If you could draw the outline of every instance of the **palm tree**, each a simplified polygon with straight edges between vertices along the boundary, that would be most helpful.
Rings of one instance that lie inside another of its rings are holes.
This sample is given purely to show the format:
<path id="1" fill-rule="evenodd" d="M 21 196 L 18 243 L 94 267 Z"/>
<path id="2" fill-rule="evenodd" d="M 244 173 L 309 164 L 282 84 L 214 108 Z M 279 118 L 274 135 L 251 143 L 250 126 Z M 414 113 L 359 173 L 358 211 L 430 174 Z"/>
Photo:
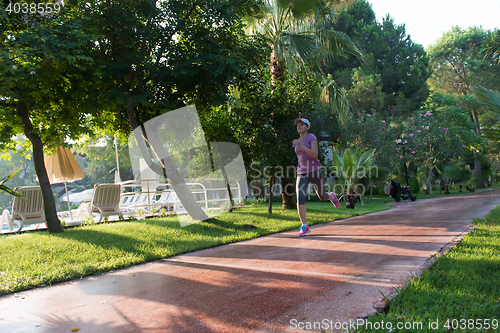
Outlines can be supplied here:
<path id="1" fill-rule="evenodd" d="M 373 166 L 373 164 L 375 149 L 370 150 L 363 153 L 359 157 L 348 148 L 342 155 L 335 151 L 333 155 L 333 160 L 330 165 L 330 169 L 337 170 L 338 176 L 344 179 L 345 183 L 343 196 L 346 203 L 346 208 L 354 208 L 356 202 L 360 195 L 355 193 L 355 189 L 354 182 L 358 179 L 368 177 L 370 170 Z"/>
<path id="2" fill-rule="evenodd" d="M 362 53 L 346 34 L 325 28 L 328 24 L 334 20 L 335 10 L 353 1 L 325 0 L 264 0 L 265 7 L 260 16 L 249 19 L 250 32 L 261 34 L 271 47 L 270 62 L 270 70 L 272 82 L 279 80 L 284 80 L 284 74 L 287 69 L 293 73 L 300 69 L 307 70 L 310 74 L 315 76 L 318 81 L 322 99 L 326 102 L 332 112 L 338 113 L 342 121 L 347 120 L 349 108 L 345 90 L 337 86 L 331 77 L 320 73 L 309 70 L 313 64 L 318 69 L 322 68 L 320 63 L 331 60 L 340 60 L 344 55 L 351 54 L 363 59 Z"/>
<path id="3" fill-rule="evenodd" d="M 278 80 L 283 81 L 285 70 L 289 70 L 292 74 L 299 70 L 305 70 L 317 79 L 320 92 L 321 100 L 331 111 L 338 114 L 343 123 L 348 119 L 349 107 L 345 90 L 337 86 L 331 76 L 321 72 L 321 66 L 322 62 L 330 60 L 338 60 L 347 54 L 351 54 L 362 58 L 362 53 L 346 34 L 328 29 L 326 25 L 334 20 L 335 9 L 353 1 L 325 0 L 264 0 L 265 7 L 260 16 L 249 19 L 250 34 L 260 34 L 269 45 L 271 49 L 269 65 L 273 87 Z M 293 196 L 283 191 L 283 209 L 294 209 Z M 288 188 L 291 182 L 287 177 L 281 177 L 282 190 Z M 320 70 L 320 73 L 309 70 L 313 67 Z"/>

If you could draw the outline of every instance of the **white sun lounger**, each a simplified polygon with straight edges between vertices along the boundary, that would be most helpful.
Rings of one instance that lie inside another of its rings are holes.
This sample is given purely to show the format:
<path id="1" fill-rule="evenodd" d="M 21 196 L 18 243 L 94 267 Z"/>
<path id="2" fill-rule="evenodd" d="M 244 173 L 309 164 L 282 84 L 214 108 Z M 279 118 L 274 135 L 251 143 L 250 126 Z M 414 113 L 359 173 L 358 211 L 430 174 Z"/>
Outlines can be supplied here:
<path id="1" fill-rule="evenodd" d="M 17 197 L 13 197 L 12 208 L 11 214 L 5 209 L 1 218 L 2 224 L 6 221 L 9 227 L 9 231 L 20 232 L 24 226 L 35 224 L 46 223 L 41 187 L 37 186 L 28 186 L 24 187 L 18 187 L 13 189 L 26 199 L 25 201 Z M 19 224 L 18 228 L 14 229 L 14 224 Z"/>
<path id="2" fill-rule="evenodd" d="M 90 204 L 87 209 L 88 216 L 92 216 L 96 215 L 98 218 L 98 222 L 101 221 L 104 215 L 118 215 L 120 212 L 120 184 L 98 184 L 95 185 L 91 203 Z"/>

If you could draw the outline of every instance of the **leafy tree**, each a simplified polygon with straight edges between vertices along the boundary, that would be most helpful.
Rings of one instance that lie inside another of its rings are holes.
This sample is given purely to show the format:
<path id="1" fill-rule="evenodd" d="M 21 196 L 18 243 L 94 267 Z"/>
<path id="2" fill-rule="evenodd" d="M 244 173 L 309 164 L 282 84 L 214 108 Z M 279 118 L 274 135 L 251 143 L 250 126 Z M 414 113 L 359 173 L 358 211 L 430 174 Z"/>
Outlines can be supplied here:
<path id="1" fill-rule="evenodd" d="M 394 113 L 402 113 L 406 110 L 416 110 L 427 99 L 428 93 L 428 89 L 426 81 L 430 74 L 428 60 L 425 52 L 423 48 L 420 44 L 414 44 L 411 40 L 411 36 L 406 36 L 405 25 L 395 25 L 392 18 L 385 17 L 378 33 L 373 33 L 370 43 L 379 50 L 378 54 L 374 57 L 374 65 L 376 73 L 380 73 L 382 78 L 383 91 L 386 95 L 385 103 L 386 107 Z"/>
<path id="2" fill-rule="evenodd" d="M 194 199 L 183 179 L 164 147 L 155 135 L 144 131 L 143 124 L 163 113 L 190 104 L 196 104 L 201 113 L 209 111 L 211 105 L 218 105 L 226 100 L 229 83 L 246 72 L 247 62 L 259 57 L 254 54 L 251 45 L 241 38 L 243 27 L 239 16 L 251 14 L 256 5 L 253 0 L 241 1 L 209 0 L 195 1 L 178 0 L 159 2 L 151 0 L 113 1 L 77 4 L 90 25 L 95 27 L 99 34 L 93 53 L 102 82 L 102 93 L 100 97 L 104 110 L 100 117 L 107 120 L 106 129 L 111 133 L 118 131 L 127 134 L 136 129 L 137 142 L 146 141 L 157 156 L 162 156 L 156 165 L 148 156 L 144 156 L 154 171 L 162 175 L 166 173 L 185 208 L 194 219 L 203 220 L 207 218 Z"/>
<path id="3" fill-rule="evenodd" d="M 117 148 L 115 151 L 115 141 L 114 137 L 104 135 L 98 139 L 90 139 L 86 140 L 83 146 L 74 149 L 77 153 L 77 157 L 84 170 L 85 175 L 83 179 L 76 182 L 86 188 L 91 188 L 93 184 L 106 183 L 114 183 L 115 170 L 117 169 L 116 150 L 118 151 L 118 157 L 120 176 L 122 181 L 134 179 L 129 154 L 128 145 L 118 138 L 116 141 Z"/>
<path id="4" fill-rule="evenodd" d="M 382 82 L 380 74 L 376 74 L 366 75 L 361 67 L 353 70 L 352 81 L 353 79 L 352 86 L 348 91 L 348 98 L 351 106 L 355 113 L 361 111 L 372 111 L 372 110 L 380 112 L 384 105 L 384 95 L 382 89 Z"/>
<path id="5" fill-rule="evenodd" d="M 364 53 L 367 60 L 362 64 L 356 59 L 351 57 L 345 62 L 337 64 L 329 64 L 327 71 L 333 74 L 346 89 L 350 89 L 354 80 L 352 77 L 359 75 L 356 69 L 361 66 L 367 75 L 380 75 L 382 90 L 384 94 L 384 110 L 390 114 L 407 115 L 416 110 L 424 103 L 428 96 L 428 86 L 426 82 L 430 75 L 429 60 L 422 46 L 412 42 L 411 37 L 406 35 L 405 25 L 396 25 L 390 16 L 385 17 L 382 23 L 378 23 L 370 4 L 364 0 L 358 0 L 345 11 L 340 12 L 336 22 L 332 22 L 333 27 L 337 30 L 347 33 Z M 377 109 L 377 103 L 372 108 Z"/>
<path id="6" fill-rule="evenodd" d="M 490 89 L 500 86 L 500 66 L 494 66 L 493 59 L 484 59 L 481 55 L 481 46 L 487 37 L 488 33 L 480 28 L 474 27 L 464 30 L 456 26 L 446 33 L 434 44 L 429 47 L 428 52 L 431 59 L 431 64 L 434 70 L 432 76 L 429 80 L 431 87 L 436 91 L 447 94 L 461 95 L 464 96 L 471 94 L 474 86 L 482 86 Z M 469 106 L 468 111 L 470 120 L 474 123 L 477 133 L 481 135 L 481 126 L 478 114 L 478 106 L 473 99 L 468 99 Z M 482 188 L 481 163 L 477 158 L 475 168 L 475 177 L 481 180 L 478 186 Z"/>
<path id="7" fill-rule="evenodd" d="M 54 200 L 43 160 L 44 148 L 49 149 L 62 144 L 68 138 L 76 138 L 87 130 L 89 109 L 90 104 L 87 100 L 87 89 L 91 86 L 89 78 L 93 72 L 90 67 L 92 59 L 86 56 L 86 47 L 89 43 L 91 35 L 83 32 L 82 23 L 78 18 L 75 11 L 65 8 L 56 16 L 45 16 L 34 14 L 21 19 L 19 15 L 7 16 L 3 3 L 0 18 L 1 45 L 0 52 L 0 71 L 2 75 L 0 79 L 0 148 L 15 150 L 16 144 L 11 137 L 23 133 L 31 143 L 35 169 L 42 190 L 46 220 L 49 232 L 63 232 L 57 215 Z"/>
<path id="8" fill-rule="evenodd" d="M 296 127 L 292 121 L 300 116 L 306 116 L 312 120 L 310 116 L 316 113 L 313 102 L 312 93 L 317 91 L 316 82 L 303 75 L 292 76 L 285 74 L 285 81 L 275 81 L 275 87 L 279 90 L 283 89 L 288 92 L 282 95 L 268 88 L 271 81 L 270 75 L 266 74 L 262 83 L 257 77 L 253 83 L 248 82 L 240 92 L 240 107 L 232 107 L 230 111 L 233 125 L 236 130 L 234 135 L 242 149 L 246 159 L 250 178 L 257 181 L 265 177 L 271 190 L 276 179 L 283 178 L 294 179 L 295 173 L 296 156 L 291 143 L 297 136 Z M 282 197 L 286 195 L 292 198 L 295 190 L 293 182 L 282 182 Z M 270 193 L 268 213 L 272 213 L 271 201 L 273 193 Z M 285 205 L 285 198 L 283 202 L 283 209 L 291 208 Z M 294 206 L 293 201 L 286 204 Z M 314 120 L 312 125 L 316 126 Z"/>
<path id="9" fill-rule="evenodd" d="M 432 195 L 432 177 L 434 173 L 434 168 L 439 164 L 445 164 L 457 159 L 468 151 L 479 150 L 482 143 L 482 140 L 474 130 L 474 126 L 468 119 L 466 109 L 461 105 L 460 100 L 451 95 L 444 95 L 437 93 L 423 106 L 421 111 L 416 112 L 413 116 L 409 118 L 408 122 L 404 128 L 402 134 L 408 141 L 406 158 L 402 163 L 407 163 L 412 162 L 419 166 L 422 172 L 426 172 L 427 176 L 427 186 Z"/>
<path id="10" fill-rule="evenodd" d="M 498 75 L 500 72 L 500 68 L 494 65 L 492 59 L 488 58 L 484 60 L 481 54 L 481 48 L 489 33 L 478 27 L 471 27 L 465 30 L 455 26 L 449 31 L 443 34 L 441 38 L 429 47 L 428 52 L 433 70 L 433 74 L 429 80 L 432 89 L 438 92 L 446 94 L 463 95 L 470 94 L 473 86 L 481 86 L 492 89 L 499 86 L 500 82 Z M 470 115 L 477 124 L 477 114 Z"/>

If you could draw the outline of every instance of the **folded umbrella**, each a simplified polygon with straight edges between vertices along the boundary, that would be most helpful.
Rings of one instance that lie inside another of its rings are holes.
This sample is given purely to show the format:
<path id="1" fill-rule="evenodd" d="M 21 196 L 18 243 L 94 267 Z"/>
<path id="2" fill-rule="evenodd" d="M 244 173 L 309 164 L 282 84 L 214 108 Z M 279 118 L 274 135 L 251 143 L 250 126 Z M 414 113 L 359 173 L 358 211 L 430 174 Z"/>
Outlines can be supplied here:
<path id="1" fill-rule="evenodd" d="M 84 174 L 82 169 L 71 152 L 68 147 L 62 147 L 58 146 L 56 154 L 49 156 L 43 156 L 50 184 L 64 182 L 66 193 L 68 193 L 67 186 L 67 182 L 75 181 L 83 178 Z M 71 219 L 73 219 L 72 217 L 69 200 L 68 201 L 68 208 Z"/>

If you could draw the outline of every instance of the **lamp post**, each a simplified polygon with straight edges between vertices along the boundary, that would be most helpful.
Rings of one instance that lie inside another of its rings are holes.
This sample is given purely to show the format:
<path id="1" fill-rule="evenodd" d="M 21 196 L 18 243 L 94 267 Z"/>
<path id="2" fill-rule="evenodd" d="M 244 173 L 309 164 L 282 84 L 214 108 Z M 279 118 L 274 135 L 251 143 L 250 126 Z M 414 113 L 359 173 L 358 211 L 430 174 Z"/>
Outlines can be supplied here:
<path id="1" fill-rule="evenodd" d="M 397 144 L 402 146 L 403 152 L 403 158 L 404 160 L 405 153 L 405 149 L 404 145 L 407 144 L 407 140 L 399 137 L 396 140 Z M 405 169 L 405 175 L 407 186 L 409 186 L 408 177 L 407 169 L 407 165 L 405 161 L 404 165 Z"/>

